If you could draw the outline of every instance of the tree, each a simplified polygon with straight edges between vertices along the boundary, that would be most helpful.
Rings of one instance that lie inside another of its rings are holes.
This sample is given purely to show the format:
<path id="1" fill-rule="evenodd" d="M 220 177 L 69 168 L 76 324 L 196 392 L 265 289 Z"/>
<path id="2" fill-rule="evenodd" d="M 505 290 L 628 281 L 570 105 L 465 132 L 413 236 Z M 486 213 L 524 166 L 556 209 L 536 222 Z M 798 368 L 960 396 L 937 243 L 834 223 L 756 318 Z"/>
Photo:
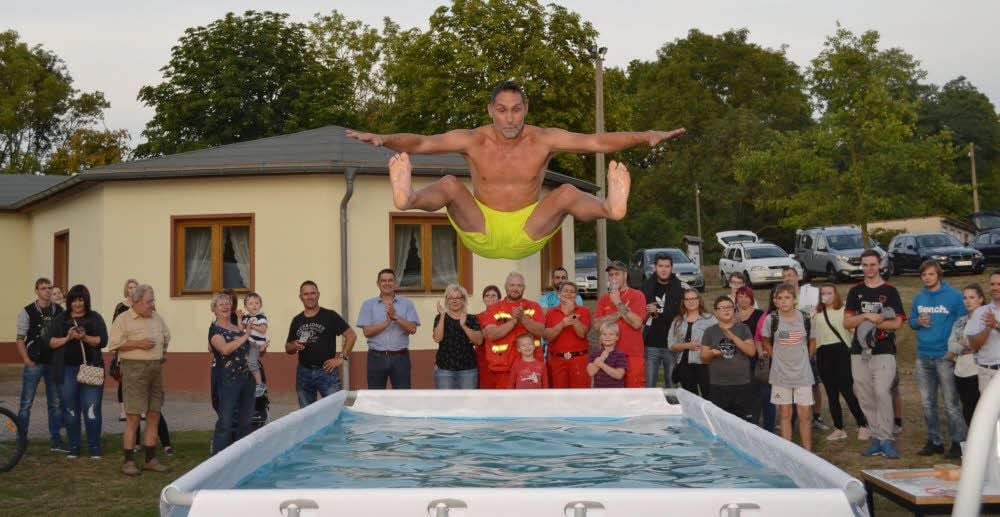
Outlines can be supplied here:
<path id="1" fill-rule="evenodd" d="M 919 110 L 918 126 L 921 134 L 930 135 L 946 131 L 952 135 L 952 143 L 961 151 L 955 158 L 954 181 L 966 185 L 971 184 L 971 167 L 967 152 L 970 143 L 975 146 L 976 166 L 981 204 L 986 207 L 995 207 L 1000 204 L 1000 138 L 1000 121 L 995 108 L 986 95 L 982 93 L 964 77 L 960 76 L 939 88 L 930 86 L 922 98 Z M 953 212 L 961 214 L 971 210 L 971 198 L 961 198 L 958 206 L 953 207 Z"/>
<path id="2" fill-rule="evenodd" d="M 155 86 L 143 86 L 137 98 L 155 109 L 155 114 L 142 133 L 147 140 L 136 149 L 136 156 L 154 156 L 250 140 L 333 124 L 352 125 L 355 106 L 352 87 L 353 79 L 347 62 L 319 55 L 303 24 L 287 22 L 287 14 L 247 11 L 241 17 L 231 13 L 205 27 L 189 28 L 172 51 L 170 62 L 162 70 L 165 81 Z"/>
<path id="3" fill-rule="evenodd" d="M 753 150 L 744 146 L 737 162 L 738 178 L 744 182 L 758 182 L 764 193 L 755 200 L 758 205 L 781 213 L 780 224 L 786 228 L 848 222 L 861 225 L 863 234 L 867 237 L 867 223 L 872 220 L 927 214 L 949 206 L 964 190 L 950 181 L 956 151 L 945 134 L 923 136 L 916 133 L 918 81 L 925 75 L 913 58 L 899 49 L 878 50 L 878 32 L 869 31 L 858 36 L 839 26 L 836 33 L 827 39 L 819 56 L 813 60 L 809 73 L 810 89 L 821 117 L 814 129 L 777 133 L 774 143 L 765 149 Z"/>
<path id="4" fill-rule="evenodd" d="M 734 177 L 733 157 L 740 144 L 760 149 L 770 143 L 773 133 L 780 130 L 805 128 L 811 124 L 808 98 L 804 92 L 805 82 L 796 65 L 785 56 L 784 51 L 764 48 L 750 42 L 748 29 L 734 29 L 713 36 L 693 29 L 683 38 L 667 43 L 659 50 L 655 61 L 630 63 L 628 70 L 628 93 L 635 127 L 686 127 L 687 133 L 641 159 L 636 154 L 626 159 L 627 163 L 641 165 L 635 170 L 629 217 L 624 220 L 637 247 L 679 245 L 682 234 L 695 234 L 694 189 L 701 188 L 703 227 L 707 236 L 718 230 L 745 228 L 761 231 L 774 216 L 753 202 L 760 193 L 754 183 L 739 184 Z M 706 238 L 710 253 L 715 239 Z M 670 214 L 670 224 L 663 220 L 663 214 Z M 662 221 L 659 229 L 649 221 Z"/>
<path id="5" fill-rule="evenodd" d="M 63 61 L 57 56 L 38 45 L 29 48 L 27 44 L 19 41 L 19 35 L 14 31 L 0 32 L 0 173 L 34 172 L 43 170 L 54 148 L 67 141 L 74 133 L 103 119 L 103 110 L 111 106 L 100 91 L 82 93 L 72 88 L 73 81 Z"/>
<path id="6" fill-rule="evenodd" d="M 472 128 L 488 122 L 486 109 L 492 88 L 502 80 L 513 79 L 524 86 L 529 102 L 528 122 L 535 125 L 587 132 L 594 130 L 594 49 L 598 32 L 577 14 L 555 4 L 543 6 L 537 0 L 454 0 L 450 6 L 439 7 L 430 17 L 428 31 L 413 29 L 402 31 L 390 26 L 383 34 L 383 74 L 387 98 L 392 99 L 385 125 L 393 131 L 436 133 L 459 128 Z M 552 159 L 551 168 L 576 176 L 593 178 L 592 171 L 587 171 L 585 159 L 579 155 L 561 154 Z M 614 115 L 621 112 L 619 97 L 609 95 L 606 119 L 608 131 L 622 125 Z"/>
<path id="7" fill-rule="evenodd" d="M 71 173 L 122 162 L 128 153 L 129 134 L 127 130 L 100 130 L 85 128 L 79 128 L 53 153 L 46 167 L 46 173 Z"/>

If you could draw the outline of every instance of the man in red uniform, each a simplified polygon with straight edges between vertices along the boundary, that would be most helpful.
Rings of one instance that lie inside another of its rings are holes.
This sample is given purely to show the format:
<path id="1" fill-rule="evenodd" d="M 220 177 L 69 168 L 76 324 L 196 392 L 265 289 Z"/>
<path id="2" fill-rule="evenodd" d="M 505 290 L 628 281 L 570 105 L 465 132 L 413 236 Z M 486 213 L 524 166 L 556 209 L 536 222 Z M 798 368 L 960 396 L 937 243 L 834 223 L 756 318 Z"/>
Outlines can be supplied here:
<path id="1" fill-rule="evenodd" d="M 559 305 L 553 307 L 546 313 L 544 337 L 548 342 L 548 360 L 550 385 L 554 388 L 590 388 L 592 378 L 587 374 L 588 352 L 588 344 L 587 333 L 590 327 L 591 318 L 589 308 L 576 304 L 577 288 L 573 282 L 565 281 L 558 286 Z"/>
<path id="2" fill-rule="evenodd" d="M 518 355 L 515 339 L 518 335 L 527 333 L 535 336 L 535 357 L 538 362 L 542 360 L 540 341 L 545 326 L 544 311 L 537 302 L 522 298 L 525 287 L 524 277 L 519 273 L 513 272 L 508 275 L 504 286 L 506 297 L 488 308 L 484 315 L 485 324 L 483 331 L 488 344 L 485 348 L 486 361 L 489 367 L 486 375 L 492 382 L 483 383 L 482 389 L 496 389 L 508 387 L 510 369 L 514 360 Z"/>
<path id="3" fill-rule="evenodd" d="M 644 387 L 644 348 L 641 329 L 646 316 L 646 304 L 644 295 L 641 291 L 627 287 L 627 267 L 620 261 L 612 261 L 607 267 L 609 291 L 598 300 L 595 311 L 594 325 L 598 327 L 608 321 L 617 322 L 620 334 L 617 348 L 628 356 L 628 365 L 625 383 L 626 388 Z"/>

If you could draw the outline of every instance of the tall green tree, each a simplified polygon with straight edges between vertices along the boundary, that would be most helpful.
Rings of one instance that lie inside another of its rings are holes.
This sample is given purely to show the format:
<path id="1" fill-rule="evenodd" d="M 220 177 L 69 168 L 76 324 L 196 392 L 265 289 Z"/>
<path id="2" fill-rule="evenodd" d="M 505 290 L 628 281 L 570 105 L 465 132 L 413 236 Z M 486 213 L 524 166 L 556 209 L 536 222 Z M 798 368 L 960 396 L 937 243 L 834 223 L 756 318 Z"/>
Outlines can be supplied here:
<path id="1" fill-rule="evenodd" d="M 980 200 L 982 208 L 994 208 L 1000 206 L 1000 118 L 990 100 L 962 75 L 940 87 L 929 87 L 922 98 L 919 110 L 918 126 L 921 134 L 930 135 L 946 131 L 952 135 L 952 143 L 961 151 L 955 158 L 956 162 L 954 182 L 966 185 L 971 184 L 971 165 L 968 153 L 969 143 L 975 146 L 975 158 Z M 971 197 L 963 197 L 953 211 L 960 215 L 972 209 Z"/>
<path id="2" fill-rule="evenodd" d="M 453 0 L 450 5 L 440 7 L 431 15 L 427 31 L 394 29 L 383 32 L 384 85 L 391 102 L 386 123 L 391 130 L 431 133 L 479 126 L 489 121 L 486 110 L 492 88 L 502 80 L 513 79 L 524 86 L 529 102 L 528 123 L 585 132 L 594 131 L 594 53 L 597 31 L 576 13 L 554 4 L 543 5 L 536 0 Z M 550 167 L 573 176 L 594 178 L 583 156 L 565 154 L 554 157 Z M 614 116 L 621 112 L 619 96 L 608 95 L 606 128 L 612 130 L 622 124 Z"/>
<path id="3" fill-rule="evenodd" d="M 165 81 L 155 86 L 145 86 L 140 89 L 138 99 L 155 110 L 155 114 L 142 133 L 147 141 L 136 148 L 136 156 L 154 156 L 250 140 L 333 124 L 353 125 L 356 108 L 353 95 L 351 69 L 346 61 L 320 55 L 304 24 L 287 22 L 288 14 L 248 11 L 241 16 L 230 13 L 205 27 L 188 28 L 172 50 L 171 61 L 161 69 Z"/>
<path id="4" fill-rule="evenodd" d="M 740 144 L 759 149 L 769 144 L 774 133 L 781 130 L 806 128 L 811 124 L 809 99 L 804 92 L 805 82 L 796 65 L 787 58 L 783 49 L 768 49 L 752 43 L 747 29 L 734 29 L 715 36 L 691 29 L 686 37 L 667 43 L 659 50 L 655 61 L 630 63 L 628 71 L 633 126 L 664 128 L 684 126 L 688 131 L 651 154 L 626 158 L 627 163 L 638 163 L 642 166 L 634 171 L 629 215 L 625 223 L 636 247 L 677 246 L 683 234 L 695 234 L 697 227 L 694 198 L 696 185 L 701 191 L 702 225 L 708 252 L 716 251 L 712 233 L 720 230 L 744 228 L 767 232 L 772 213 L 758 208 L 754 201 L 762 192 L 752 183 L 739 184 L 734 177 L 733 157 Z"/>
<path id="5" fill-rule="evenodd" d="M 105 109 L 111 107 L 101 92 L 80 92 L 73 88 L 73 80 L 65 64 L 58 56 L 38 45 L 31 47 L 20 40 L 17 31 L 0 32 L 0 173 L 36 172 L 47 169 L 46 164 L 55 148 L 63 144 L 76 132 L 101 120 Z"/>
<path id="6" fill-rule="evenodd" d="M 917 94 L 920 90 L 919 81 L 925 74 L 912 57 L 899 49 L 879 50 L 879 34 L 872 30 L 857 35 L 840 26 L 828 39 L 808 70 L 810 89 L 821 117 L 816 127 L 802 131 L 786 131 L 778 134 L 774 143 L 765 149 L 752 150 L 745 146 L 737 162 L 738 178 L 745 183 L 757 182 L 763 193 L 754 200 L 758 206 L 778 211 L 782 227 L 789 228 L 818 224 L 858 223 L 867 236 L 867 222 L 879 219 L 928 214 L 949 206 L 967 190 L 950 181 L 956 149 L 946 134 L 923 136 L 917 133 Z"/>
<path id="7" fill-rule="evenodd" d="M 70 135 L 62 145 L 53 152 L 45 168 L 47 173 L 73 173 L 122 162 L 128 154 L 129 134 L 127 130 L 100 130 L 89 128 L 79 128 Z"/>

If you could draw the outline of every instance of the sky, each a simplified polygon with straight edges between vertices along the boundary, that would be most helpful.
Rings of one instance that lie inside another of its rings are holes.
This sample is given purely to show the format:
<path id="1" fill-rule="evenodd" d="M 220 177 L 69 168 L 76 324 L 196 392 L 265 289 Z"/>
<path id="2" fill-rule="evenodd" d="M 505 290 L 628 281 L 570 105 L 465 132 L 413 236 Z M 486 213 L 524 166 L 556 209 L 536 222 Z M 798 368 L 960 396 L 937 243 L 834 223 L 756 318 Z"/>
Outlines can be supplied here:
<path id="1" fill-rule="evenodd" d="M 899 47 L 915 57 L 927 73 L 926 82 L 941 85 L 963 74 L 998 107 L 1000 103 L 1000 40 L 994 32 L 1000 19 L 1000 2 L 995 0 L 911 1 L 869 0 L 810 1 L 790 0 L 565 0 L 557 3 L 579 14 L 597 28 L 600 45 L 608 48 L 605 65 L 623 67 L 633 60 L 654 60 L 658 49 L 695 28 L 709 34 L 718 34 L 732 28 L 748 28 L 751 41 L 763 47 L 778 49 L 785 45 L 787 57 L 804 69 L 818 55 L 827 36 L 835 32 L 837 21 L 856 34 L 871 29 L 880 32 L 882 48 Z M 64 59 L 78 91 L 102 91 L 111 104 L 104 121 L 109 129 L 128 129 L 135 145 L 141 141 L 140 133 L 154 111 L 135 100 L 140 87 L 162 82 L 161 68 L 169 62 L 171 49 L 188 27 L 205 26 L 229 12 L 270 10 L 289 13 L 292 20 L 304 22 L 333 9 L 378 28 L 387 16 L 403 27 L 426 28 L 429 15 L 445 1 L 411 0 L 318 1 L 308 0 L 259 1 L 255 0 L 148 0 L 140 3 L 133 0 L 47 0 L 37 3 L 20 0 L 0 0 L 0 30 L 14 29 L 28 45 L 39 44 Z"/>

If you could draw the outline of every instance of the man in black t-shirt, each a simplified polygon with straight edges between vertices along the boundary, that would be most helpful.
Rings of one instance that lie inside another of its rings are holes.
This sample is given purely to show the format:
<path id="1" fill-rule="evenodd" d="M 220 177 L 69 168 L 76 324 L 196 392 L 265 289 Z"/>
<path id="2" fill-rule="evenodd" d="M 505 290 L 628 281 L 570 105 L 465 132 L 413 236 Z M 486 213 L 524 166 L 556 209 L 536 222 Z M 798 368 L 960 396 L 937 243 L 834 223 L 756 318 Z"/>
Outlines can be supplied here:
<path id="1" fill-rule="evenodd" d="M 642 285 L 642 291 L 645 296 L 647 317 L 643 331 L 645 370 L 645 387 L 655 387 L 661 364 L 664 372 L 665 387 L 669 388 L 673 387 L 671 379 L 671 368 L 674 363 L 674 357 L 667 344 L 667 338 L 670 325 L 679 310 L 685 286 L 672 272 L 673 262 L 670 254 L 658 253 L 654 261 L 654 274 Z"/>
<path id="2" fill-rule="evenodd" d="M 285 348 L 287 354 L 298 354 L 299 358 L 296 375 L 296 389 L 300 407 L 304 407 L 316 401 L 318 397 L 325 397 L 342 389 L 339 368 L 348 361 L 356 339 L 356 334 L 337 312 L 319 306 L 319 293 L 317 285 L 308 280 L 301 284 L 299 297 L 303 304 L 304 311 L 295 316 L 291 322 Z M 336 353 L 336 337 L 344 335 L 343 353 Z"/>
<path id="3" fill-rule="evenodd" d="M 900 457 L 894 445 L 893 432 L 893 401 L 892 388 L 896 373 L 896 354 L 895 331 L 899 329 L 906 317 L 898 290 L 882 279 L 879 270 L 881 256 L 875 250 L 867 250 L 860 257 L 864 280 L 849 290 L 845 304 L 844 327 L 849 330 L 856 329 L 867 321 L 874 325 L 874 347 L 868 348 L 865 343 L 859 343 L 859 339 L 867 339 L 858 331 L 851 343 L 851 366 L 856 396 L 868 422 L 873 442 L 861 453 L 866 456 L 881 455 L 894 459 Z M 886 318 L 888 307 L 896 313 L 894 318 Z"/>

